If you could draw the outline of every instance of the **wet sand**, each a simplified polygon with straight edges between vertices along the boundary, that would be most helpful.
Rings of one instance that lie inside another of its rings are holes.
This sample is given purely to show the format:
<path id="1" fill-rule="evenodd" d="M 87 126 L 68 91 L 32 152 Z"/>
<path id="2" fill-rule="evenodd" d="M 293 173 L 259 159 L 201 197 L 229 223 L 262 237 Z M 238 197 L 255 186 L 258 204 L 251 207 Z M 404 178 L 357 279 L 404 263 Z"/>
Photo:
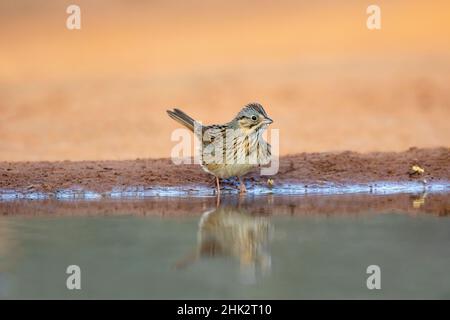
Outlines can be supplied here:
<path id="1" fill-rule="evenodd" d="M 194 187 L 214 188 L 214 177 L 206 173 L 197 165 L 174 165 L 170 159 L 138 159 L 123 161 L 73 161 L 51 162 L 0 162 L 0 191 L 13 190 L 23 192 L 41 192 L 45 194 L 52 194 L 58 191 L 69 189 L 102 193 L 139 186 L 145 189 L 160 187 L 177 187 L 181 189 L 188 189 Z M 305 153 L 281 156 L 279 172 L 274 176 L 260 176 L 257 170 L 245 177 L 248 188 L 267 187 L 267 179 L 272 177 L 275 186 L 285 184 L 300 184 L 305 187 L 333 184 L 339 186 L 357 184 L 368 185 L 380 182 L 419 182 L 425 184 L 450 181 L 450 148 L 421 149 L 412 148 L 404 152 L 368 153 L 345 152 L 331 153 Z M 223 182 L 225 188 L 234 189 L 237 181 L 230 179 Z M 416 164 L 424 169 L 424 173 L 413 173 L 410 168 Z"/>

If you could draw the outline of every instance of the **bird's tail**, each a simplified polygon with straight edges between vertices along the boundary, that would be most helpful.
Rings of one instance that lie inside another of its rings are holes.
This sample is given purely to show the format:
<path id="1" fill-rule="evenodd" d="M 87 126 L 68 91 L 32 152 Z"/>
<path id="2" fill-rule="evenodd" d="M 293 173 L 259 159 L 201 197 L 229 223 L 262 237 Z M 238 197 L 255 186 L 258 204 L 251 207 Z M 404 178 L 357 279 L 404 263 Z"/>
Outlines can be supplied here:
<path id="1" fill-rule="evenodd" d="M 172 110 L 167 110 L 168 115 L 173 119 L 175 120 L 189 129 L 193 132 L 194 132 L 194 128 L 195 120 L 182 111 L 178 109 L 174 108 L 172 112 Z"/>

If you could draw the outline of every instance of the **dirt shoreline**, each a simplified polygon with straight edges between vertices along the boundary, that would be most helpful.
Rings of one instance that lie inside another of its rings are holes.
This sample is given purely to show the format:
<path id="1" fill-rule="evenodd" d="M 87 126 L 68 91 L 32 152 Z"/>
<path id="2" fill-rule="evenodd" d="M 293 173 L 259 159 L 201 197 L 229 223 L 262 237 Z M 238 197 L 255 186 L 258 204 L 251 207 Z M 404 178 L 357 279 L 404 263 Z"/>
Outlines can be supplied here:
<path id="1" fill-rule="evenodd" d="M 174 165 L 170 159 L 137 159 L 120 161 L 95 161 L 27 162 L 0 162 L 0 190 L 14 190 L 24 192 L 37 192 L 50 193 L 65 189 L 87 190 L 97 192 L 108 192 L 115 188 L 124 188 L 132 186 L 155 187 L 181 187 L 195 185 L 214 188 L 213 177 L 205 172 L 197 165 Z M 450 148 L 441 148 L 428 149 L 411 148 L 403 152 L 392 152 L 358 153 L 349 151 L 336 153 L 304 153 L 280 157 L 280 166 L 278 174 L 272 177 L 275 184 L 290 183 L 300 183 L 305 185 L 338 184 L 365 184 L 378 181 L 404 182 L 413 181 L 429 182 L 450 181 Z M 257 185 L 265 185 L 268 177 L 260 176 L 257 171 L 246 176 L 247 185 L 250 189 Z M 424 169 L 424 173 L 411 174 L 411 168 L 415 164 Z M 232 187 L 233 181 L 224 184 Z"/>

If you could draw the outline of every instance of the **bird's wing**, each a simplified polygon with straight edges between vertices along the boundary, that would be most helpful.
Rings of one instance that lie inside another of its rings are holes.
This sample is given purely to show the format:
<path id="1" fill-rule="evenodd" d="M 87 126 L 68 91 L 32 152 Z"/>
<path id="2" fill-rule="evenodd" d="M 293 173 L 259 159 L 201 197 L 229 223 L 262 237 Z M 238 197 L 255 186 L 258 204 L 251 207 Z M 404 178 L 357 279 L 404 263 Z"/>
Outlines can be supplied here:
<path id="1" fill-rule="evenodd" d="M 212 143 L 218 140 L 218 138 L 223 139 L 225 138 L 226 128 L 228 128 L 224 125 L 210 125 L 212 126 L 208 126 L 204 127 L 203 134 L 203 143 L 207 143 L 205 144 Z"/>

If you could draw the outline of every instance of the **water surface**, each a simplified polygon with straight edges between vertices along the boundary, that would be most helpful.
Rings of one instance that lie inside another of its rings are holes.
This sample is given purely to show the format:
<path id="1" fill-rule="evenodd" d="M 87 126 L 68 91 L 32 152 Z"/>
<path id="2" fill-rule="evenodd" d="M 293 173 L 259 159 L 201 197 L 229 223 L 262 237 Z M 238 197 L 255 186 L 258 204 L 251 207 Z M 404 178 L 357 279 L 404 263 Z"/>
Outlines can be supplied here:
<path id="1" fill-rule="evenodd" d="M 402 194 L 389 197 L 362 195 L 323 197 L 325 196 L 258 197 L 247 199 L 225 198 L 218 207 L 213 198 L 116 201 L 49 201 L 11 202 L 2 204 L 0 220 L 0 297 L 4 299 L 19 298 L 47 298 L 190 299 L 227 299 L 374 298 L 450 298 L 450 220 L 448 215 L 449 199 L 447 195 Z M 66 285 L 66 267 L 77 264 L 81 269 L 81 290 L 67 290 Z M 381 290 L 369 290 L 366 285 L 368 265 L 378 265 L 381 269 Z"/>

